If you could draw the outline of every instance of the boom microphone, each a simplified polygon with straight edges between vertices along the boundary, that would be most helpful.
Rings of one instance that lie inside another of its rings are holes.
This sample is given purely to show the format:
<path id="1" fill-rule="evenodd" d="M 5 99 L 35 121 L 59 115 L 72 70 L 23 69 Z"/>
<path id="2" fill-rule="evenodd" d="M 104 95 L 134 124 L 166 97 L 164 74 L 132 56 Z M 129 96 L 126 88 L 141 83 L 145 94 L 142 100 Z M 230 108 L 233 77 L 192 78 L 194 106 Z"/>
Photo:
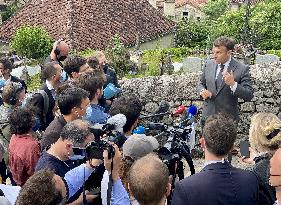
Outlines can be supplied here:
<path id="1" fill-rule="evenodd" d="M 107 124 L 105 125 L 110 124 L 108 125 L 113 125 L 115 126 L 115 130 L 121 133 L 123 133 L 123 128 L 127 121 L 126 116 L 123 114 L 117 114 L 113 116 L 107 120 Z"/>

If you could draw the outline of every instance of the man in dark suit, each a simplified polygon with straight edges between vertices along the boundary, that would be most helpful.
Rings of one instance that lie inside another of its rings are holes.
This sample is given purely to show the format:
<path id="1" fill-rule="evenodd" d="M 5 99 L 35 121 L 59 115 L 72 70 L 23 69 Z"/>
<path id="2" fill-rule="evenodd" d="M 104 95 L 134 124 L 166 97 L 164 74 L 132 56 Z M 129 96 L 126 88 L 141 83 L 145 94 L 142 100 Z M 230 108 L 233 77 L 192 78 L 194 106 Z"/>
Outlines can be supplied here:
<path id="1" fill-rule="evenodd" d="M 224 112 L 231 115 L 238 124 L 239 119 L 239 115 L 238 98 L 242 99 L 245 101 L 250 101 L 253 97 L 253 90 L 250 77 L 249 71 L 249 67 L 238 61 L 231 56 L 233 50 L 235 45 L 235 41 L 233 39 L 225 37 L 220 37 L 214 41 L 213 46 L 213 55 L 214 59 L 206 60 L 205 64 L 203 68 L 203 72 L 198 85 L 198 91 L 204 100 L 204 104 L 202 118 L 201 122 L 203 127 L 206 120 L 210 115 L 221 112 Z"/>
<path id="2" fill-rule="evenodd" d="M 57 98 L 56 90 L 59 86 L 62 72 L 62 68 L 57 61 L 53 61 L 44 65 L 42 72 L 43 78 L 46 79 L 45 83 L 40 90 L 43 90 L 44 92 L 39 92 L 35 94 L 34 95 L 31 100 L 31 104 L 35 107 L 37 115 L 40 119 L 41 125 L 41 130 L 44 131 L 49 124 L 54 120 L 54 114 L 53 109 L 54 111 L 56 96 Z M 42 96 L 45 92 L 46 97 Z M 48 108 L 45 113 L 46 106 Z M 45 100 L 49 100 L 46 103 Z"/>
<path id="3" fill-rule="evenodd" d="M 199 139 L 205 154 L 205 166 L 201 172 L 186 178 L 180 181 L 176 184 L 172 199 L 172 205 L 204 205 L 208 204 L 213 205 L 221 205 L 225 204 L 230 205 L 253 205 L 257 203 L 258 193 L 258 181 L 255 175 L 248 171 L 232 167 L 225 159 L 228 154 L 234 145 L 235 140 L 237 136 L 236 128 L 231 117 L 230 117 L 225 114 L 220 113 L 210 116 L 207 120 L 203 130 L 203 138 Z"/>

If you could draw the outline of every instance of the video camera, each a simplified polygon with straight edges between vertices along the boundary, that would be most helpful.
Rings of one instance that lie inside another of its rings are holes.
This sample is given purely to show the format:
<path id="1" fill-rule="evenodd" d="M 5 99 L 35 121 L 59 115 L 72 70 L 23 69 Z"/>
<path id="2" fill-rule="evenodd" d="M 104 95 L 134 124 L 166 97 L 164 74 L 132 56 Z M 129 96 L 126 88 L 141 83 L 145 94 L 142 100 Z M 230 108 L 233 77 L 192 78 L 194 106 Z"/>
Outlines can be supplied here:
<path id="1" fill-rule="evenodd" d="M 102 125 L 98 124 L 95 125 L 90 128 L 90 130 L 95 136 L 95 141 L 92 142 L 86 146 L 85 154 L 86 156 L 86 160 L 93 159 L 103 159 L 103 151 L 106 150 L 108 151 L 108 155 L 109 159 L 113 157 L 115 153 L 113 148 L 112 143 L 116 144 L 119 148 L 122 147 L 126 140 L 126 138 L 123 133 L 123 128 L 126 123 L 126 119 L 125 115 L 121 114 L 118 114 L 108 119 L 107 124 Z"/>

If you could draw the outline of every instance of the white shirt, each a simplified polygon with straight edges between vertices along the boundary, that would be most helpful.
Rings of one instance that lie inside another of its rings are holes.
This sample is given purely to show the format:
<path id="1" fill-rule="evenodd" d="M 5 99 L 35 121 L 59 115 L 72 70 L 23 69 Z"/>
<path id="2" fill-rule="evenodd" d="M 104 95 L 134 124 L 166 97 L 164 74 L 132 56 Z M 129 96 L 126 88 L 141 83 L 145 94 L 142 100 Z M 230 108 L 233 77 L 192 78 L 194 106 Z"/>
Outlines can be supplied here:
<path id="1" fill-rule="evenodd" d="M 224 68 L 222 72 L 223 75 L 227 72 L 229 65 L 231 61 L 231 56 L 228 61 L 224 63 Z M 237 82 L 234 82 L 236 83 L 232 86 L 230 86 L 230 88 L 232 92 L 232 93 L 236 93 L 235 92 L 237 88 Z M 221 64 L 219 64 L 217 68 L 216 75 L 216 80 L 218 76 L 221 68 Z"/>
<path id="2" fill-rule="evenodd" d="M 51 83 L 47 80 L 46 81 L 46 85 L 48 89 L 49 90 L 50 90 L 52 95 L 55 100 L 56 98 L 56 92 L 54 88 Z"/>

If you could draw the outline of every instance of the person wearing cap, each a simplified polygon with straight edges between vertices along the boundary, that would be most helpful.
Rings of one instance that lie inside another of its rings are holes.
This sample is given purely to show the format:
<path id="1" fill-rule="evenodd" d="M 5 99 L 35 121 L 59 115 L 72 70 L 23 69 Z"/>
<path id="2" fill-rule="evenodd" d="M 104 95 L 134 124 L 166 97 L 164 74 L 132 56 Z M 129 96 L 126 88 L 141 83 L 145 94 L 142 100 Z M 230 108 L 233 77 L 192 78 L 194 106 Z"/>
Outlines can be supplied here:
<path id="1" fill-rule="evenodd" d="M 253 163 L 253 166 L 249 169 L 257 176 L 259 183 L 259 199 L 258 204 L 263 205 L 272 205 L 276 200 L 275 191 L 274 187 L 269 185 L 269 166 L 271 158 L 277 150 L 281 142 L 281 120 L 275 115 L 271 113 L 259 113 L 252 116 L 249 134 L 250 150 L 250 158 L 244 158 L 243 160 L 244 162 Z"/>
<path id="2" fill-rule="evenodd" d="M 120 176 L 120 181 L 116 182 L 117 186 L 113 188 L 118 189 L 119 189 L 121 193 L 123 188 L 123 185 L 128 193 L 129 193 L 128 184 L 128 174 L 131 167 L 135 161 L 153 152 L 153 151 L 158 149 L 159 145 L 158 141 L 153 137 L 152 136 L 140 135 L 132 135 L 131 137 L 127 139 L 123 146 L 123 153 L 121 165 L 119 170 Z M 109 175 L 108 171 L 105 171 L 103 177 L 101 184 L 101 192 L 102 204 L 105 205 L 107 204 L 107 192 L 109 179 Z M 116 196 L 113 193 L 112 196 L 112 200 L 117 200 L 113 198 Z M 126 192 L 125 192 L 123 197 L 127 198 L 126 197 Z M 130 201 L 135 201 L 132 197 Z M 112 186 L 115 186 L 114 182 Z"/>

